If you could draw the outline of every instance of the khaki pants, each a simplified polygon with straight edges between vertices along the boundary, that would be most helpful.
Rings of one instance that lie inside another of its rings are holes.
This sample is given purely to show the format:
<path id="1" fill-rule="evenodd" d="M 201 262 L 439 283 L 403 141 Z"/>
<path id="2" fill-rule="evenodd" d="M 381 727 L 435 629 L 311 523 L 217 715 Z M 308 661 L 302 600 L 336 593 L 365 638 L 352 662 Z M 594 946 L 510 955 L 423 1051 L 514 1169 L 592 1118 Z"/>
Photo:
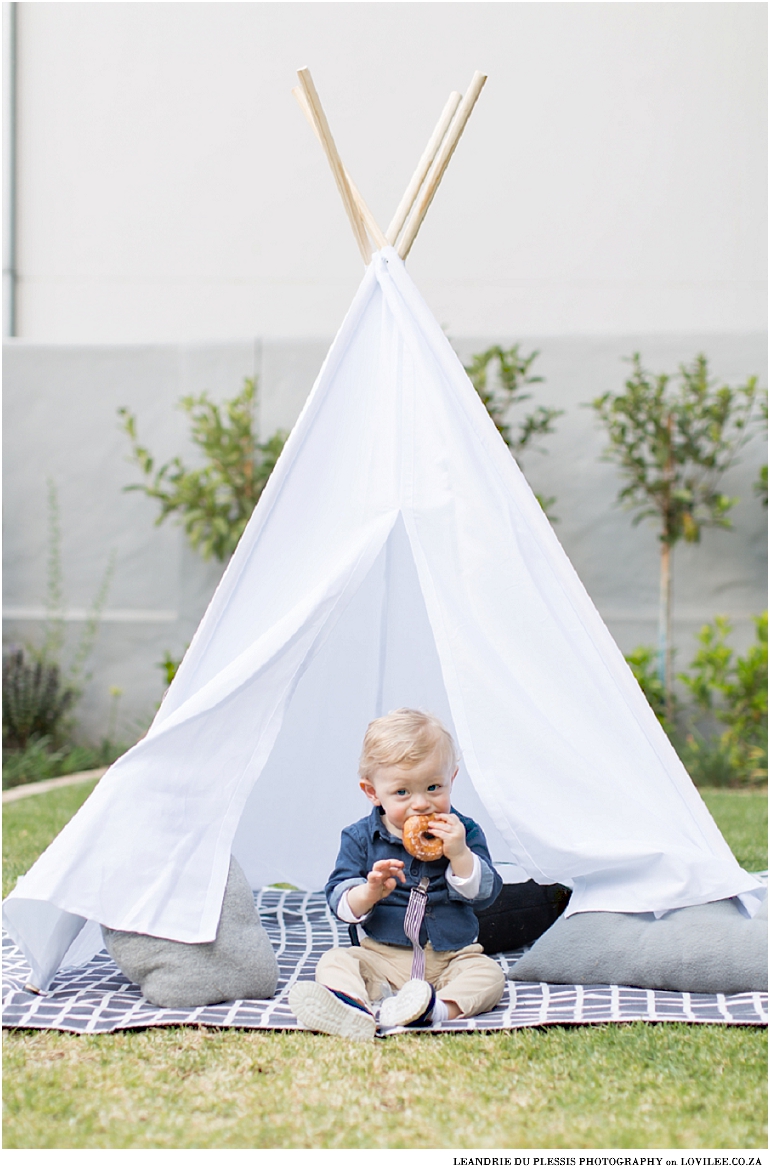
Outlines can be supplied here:
<path id="1" fill-rule="evenodd" d="M 332 949 L 321 957 L 316 969 L 316 980 L 330 988 L 343 992 L 369 1005 L 383 997 L 383 982 L 396 992 L 411 978 L 413 948 L 382 944 L 368 937 L 357 947 Z M 455 1002 L 466 1018 L 493 1009 L 501 999 L 505 986 L 505 977 L 499 964 L 484 954 L 481 945 L 473 944 L 458 951 L 435 952 L 429 943 L 425 950 L 425 979 L 433 985 L 442 1000 Z"/>

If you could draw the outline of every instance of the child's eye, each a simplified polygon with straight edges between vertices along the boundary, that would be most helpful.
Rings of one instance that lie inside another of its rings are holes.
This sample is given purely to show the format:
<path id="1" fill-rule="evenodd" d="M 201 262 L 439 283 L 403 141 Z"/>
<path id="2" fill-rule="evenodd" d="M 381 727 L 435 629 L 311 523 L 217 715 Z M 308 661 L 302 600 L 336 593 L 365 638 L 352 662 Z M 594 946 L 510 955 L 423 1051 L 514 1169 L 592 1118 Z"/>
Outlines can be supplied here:
<path id="1" fill-rule="evenodd" d="M 432 784 L 427 787 L 429 792 L 436 790 L 440 788 L 440 783 L 435 783 L 433 784 Z"/>
<path id="2" fill-rule="evenodd" d="M 400 789 L 396 791 L 396 796 L 405 796 L 407 792 L 405 789 Z"/>

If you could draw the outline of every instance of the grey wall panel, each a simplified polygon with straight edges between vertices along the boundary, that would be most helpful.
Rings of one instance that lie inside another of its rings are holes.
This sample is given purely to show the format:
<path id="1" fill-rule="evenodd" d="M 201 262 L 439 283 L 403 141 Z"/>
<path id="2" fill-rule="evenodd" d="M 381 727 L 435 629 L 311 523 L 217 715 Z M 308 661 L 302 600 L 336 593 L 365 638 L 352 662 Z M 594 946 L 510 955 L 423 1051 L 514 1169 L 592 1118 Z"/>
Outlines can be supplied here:
<path id="1" fill-rule="evenodd" d="M 159 459 L 192 454 L 186 417 L 175 407 L 182 395 L 207 390 L 219 398 L 234 396 L 247 376 L 259 375 L 258 421 L 263 435 L 294 423 L 319 369 L 329 343 L 315 339 L 248 339 L 227 344 L 71 346 L 12 341 L 4 349 L 5 457 L 4 642 L 39 641 L 46 585 L 47 535 L 46 480 L 54 479 L 60 502 L 68 645 L 72 649 L 83 629 L 82 622 L 114 549 L 116 569 L 90 668 L 91 674 L 79 712 L 84 733 L 96 740 L 104 734 L 113 686 L 122 689 L 119 732 L 129 739 L 151 718 L 165 685 L 158 664 L 167 650 L 178 657 L 192 636 L 223 570 L 218 562 L 205 563 L 190 548 L 174 521 L 155 526 L 156 506 L 142 494 L 123 491 L 137 476 L 117 421 L 117 407 L 127 405 L 137 414 L 141 439 Z M 620 390 L 628 369 L 621 357 L 639 349 L 648 368 L 671 371 L 703 349 L 716 376 L 734 383 L 755 372 L 765 379 L 765 341 L 762 335 L 675 335 L 635 338 L 523 338 L 522 347 L 542 350 L 533 370 L 545 376 L 533 399 L 565 410 L 555 433 L 543 442 L 548 454 L 528 454 L 523 467 L 535 490 L 556 497 L 556 533 L 623 650 L 656 639 L 658 552 L 654 530 L 647 522 L 634 529 L 627 513 L 613 505 L 620 482 L 615 467 L 600 460 L 604 439 L 586 402 L 606 389 Z M 719 612 L 735 620 L 737 644 L 745 646 L 751 635 L 750 616 L 764 608 L 766 585 L 766 514 L 751 490 L 765 446 L 756 438 L 724 480 L 724 491 L 740 498 L 731 532 L 706 531 L 700 546 L 678 548 L 675 555 L 675 635 L 683 665 L 699 626 Z M 454 338 L 455 347 L 464 359 L 495 341 L 511 342 L 513 338 Z"/>

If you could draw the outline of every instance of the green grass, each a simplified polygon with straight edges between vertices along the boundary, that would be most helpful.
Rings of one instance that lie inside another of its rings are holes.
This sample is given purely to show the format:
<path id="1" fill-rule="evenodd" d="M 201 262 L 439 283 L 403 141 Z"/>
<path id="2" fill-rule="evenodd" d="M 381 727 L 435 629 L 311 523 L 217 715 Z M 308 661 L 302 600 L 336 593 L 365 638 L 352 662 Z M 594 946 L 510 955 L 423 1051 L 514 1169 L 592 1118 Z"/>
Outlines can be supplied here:
<path id="1" fill-rule="evenodd" d="M 97 785 L 94 781 L 64 787 L 44 794 L 26 797 L 6 804 L 3 808 L 3 866 L 2 889 L 4 898 L 13 887 L 18 877 L 27 871 L 31 865 L 74 814 Z"/>
<path id="2" fill-rule="evenodd" d="M 739 862 L 749 871 L 764 870 L 768 865 L 768 802 L 766 790 L 751 790 L 739 792 L 719 788 L 700 791 L 710 811 Z"/>
<path id="3" fill-rule="evenodd" d="M 766 1148 L 766 1032 L 755 1028 L 639 1024 L 541 1029 L 492 1034 L 396 1036 L 368 1046 L 308 1034 L 174 1028 L 89 1037 L 30 1031 L 10 1032 L 4 1038 L 5 1148 L 445 1148 Z M 5 805 L 4 816 L 3 885 L 5 893 L 91 791 L 87 783 Z M 767 798 L 759 791 L 710 790 L 702 794 L 740 861 L 752 870 L 767 866 Z"/>
<path id="4" fill-rule="evenodd" d="M 571 1148 L 764 1148 L 764 1032 L 707 1026 L 636 1024 L 459 1036 L 397 1036 L 371 1046 L 309 1034 L 170 1029 L 92 1037 L 43 1034 L 11 1035 L 5 1045 L 6 1116 L 4 1146 L 24 1148 Z"/>

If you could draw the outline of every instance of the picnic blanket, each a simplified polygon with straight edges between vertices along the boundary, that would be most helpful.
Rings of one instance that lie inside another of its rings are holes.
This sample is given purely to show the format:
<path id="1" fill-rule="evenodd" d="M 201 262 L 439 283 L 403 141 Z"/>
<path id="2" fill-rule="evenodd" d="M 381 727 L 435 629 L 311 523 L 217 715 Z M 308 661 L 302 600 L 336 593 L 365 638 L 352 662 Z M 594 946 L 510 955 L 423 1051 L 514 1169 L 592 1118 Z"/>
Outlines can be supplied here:
<path id="1" fill-rule="evenodd" d="M 193 1024 L 244 1029 L 302 1029 L 288 1006 L 287 993 L 296 980 L 312 980 L 318 958 L 327 949 L 350 944 L 346 927 L 331 915 L 323 894 L 267 888 L 254 892 L 257 909 L 275 950 L 280 968 L 280 982 L 273 1000 L 243 1000 L 211 1006 L 176 1009 L 161 1009 L 144 1000 L 138 987 L 127 980 L 104 950 L 82 966 L 60 971 L 48 992 L 40 996 L 24 990 L 30 972 L 22 954 L 5 934 L 3 940 L 3 1028 L 48 1029 L 87 1034 L 170 1025 Z M 735 995 L 681 993 L 616 986 L 595 986 L 528 984 L 508 981 L 502 1002 L 492 1012 L 427 1028 L 429 1032 L 506 1030 L 553 1024 L 585 1024 L 629 1021 L 711 1023 L 730 1025 L 767 1025 L 767 995 L 754 992 Z M 497 954 L 496 959 L 506 972 L 524 951 Z"/>

